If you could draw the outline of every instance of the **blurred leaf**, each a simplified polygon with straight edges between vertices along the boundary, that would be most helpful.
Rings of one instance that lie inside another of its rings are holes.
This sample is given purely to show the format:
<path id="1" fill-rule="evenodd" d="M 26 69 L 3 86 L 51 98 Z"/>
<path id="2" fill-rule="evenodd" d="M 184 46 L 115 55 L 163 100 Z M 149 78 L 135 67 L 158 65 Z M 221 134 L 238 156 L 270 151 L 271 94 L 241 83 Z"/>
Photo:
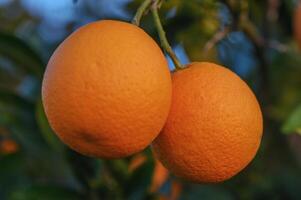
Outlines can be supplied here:
<path id="1" fill-rule="evenodd" d="M 16 153 L 18 154 L 12 154 L 0 157 L 0 199 L 5 199 L 4 197 L 11 191 L 16 187 L 19 186 L 29 183 L 29 179 L 26 173 L 24 162 L 24 158 L 22 154 L 20 153 Z"/>
<path id="2" fill-rule="evenodd" d="M 4 89 L 0 89 L 0 102 L 7 104 L 12 105 L 21 109 L 33 109 L 34 107 L 33 103 L 30 102 L 24 98 L 19 96 L 19 95 L 9 90 Z"/>
<path id="3" fill-rule="evenodd" d="M 274 58 L 269 69 L 269 77 L 270 85 L 269 92 L 271 96 L 271 106 L 268 108 L 270 117 L 274 120 L 281 121 L 282 123 L 286 121 L 292 110 L 300 103 L 301 95 L 301 81 L 300 77 L 301 71 L 301 57 L 299 52 L 291 46 L 288 46 L 291 50 L 286 53 L 274 53 L 273 56 Z"/>
<path id="4" fill-rule="evenodd" d="M 0 90 L 0 113 L 1 111 L 0 120 L 0 125 L 4 126 L 13 133 L 13 135 L 18 141 L 21 145 L 23 147 L 27 150 L 32 151 L 34 154 L 38 148 L 44 148 L 45 144 L 41 136 L 38 131 L 35 119 L 34 113 L 35 109 L 34 104 L 30 102 L 24 98 L 11 91 L 7 90 Z"/>
<path id="5" fill-rule="evenodd" d="M 58 138 L 52 130 L 49 124 L 44 111 L 41 99 L 37 102 L 36 109 L 36 117 L 38 125 L 44 138 L 49 145 L 54 149 L 59 152 L 62 152 L 63 146 L 61 142 L 60 142 Z"/>
<path id="6" fill-rule="evenodd" d="M 2 55 L 10 59 L 20 66 L 24 67 L 24 69 L 30 73 L 31 73 L 38 77 L 42 77 L 43 71 L 43 62 L 37 53 L 26 43 L 20 39 L 12 35 L 1 32 L 0 33 L 0 55 Z"/>
<path id="7" fill-rule="evenodd" d="M 183 191 L 182 198 L 180 199 L 187 200 L 196 200 L 201 198 L 203 200 L 230 200 L 235 199 L 231 194 L 230 192 L 221 187 L 213 185 L 193 185 L 190 187 Z"/>
<path id="8" fill-rule="evenodd" d="M 135 200 L 136 199 L 143 199 L 143 197 L 147 195 L 149 187 L 151 184 L 152 179 L 154 171 L 154 160 L 153 158 L 148 156 L 148 160 L 139 167 L 132 173 L 125 190 L 126 192 L 127 199 Z"/>
<path id="9" fill-rule="evenodd" d="M 91 185 L 91 181 L 93 184 L 93 179 L 96 175 L 96 173 L 100 170 L 98 169 L 99 165 L 100 164 L 96 162 L 96 160 L 89 157 L 84 156 L 68 148 L 66 148 L 67 159 L 72 169 L 73 173 L 82 185 L 83 186 L 84 186 L 87 191 L 90 190 Z"/>
<path id="10" fill-rule="evenodd" d="M 0 90 L 0 109 L 1 113 L 0 118 L 0 125 L 4 126 L 8 128 L 11 128 L 15 130 L 20 128 L 23 129 L 22 132 L 26 132 L 30 129 L 34 128 L 35 121 L 33 120 L 34 115 L 32 115 L 34 110 L 34 104 L 30 102 L 26 99 L 9 90 L 2 90 L 4 89 Z"/>
<path id="11" fill-rule="evenodd" d="M 77 200 L 82 199 L 79 194 L 78 194 L 74 191 L 69 189 L 56 186 L 42 186 L 37 185 L 29 187 L 20 189 L 15 191 L 10 194 L 9 200 L 60 200 Z"/>
<path id="12" fill-rule="evenodd" d="M 285 133 L 293 133 L 297 132 L 297 133 L 301 134 L 301 105 L 299 105 L 293 112 L 291 115 L 284 124 L 282 128 L 282 131 Z"/>
<path id="13" fill-rule="evenodd" d="M 21 81 L 22 74 L 21 76 L 20 74 L 13 72 L 7 72 L 9 71 L 5 68 L 7 67 L 3 67 L 1 57 L 0 60 L 0 88 L 4 88 L 6 89 L 13 90 L 18 86 Z"/>
<path id="14" fill-rule="evenodd" d="M 126 182 L 129 177 L 128 167 L 126 161 L 121 159 L 118 159 L 114 160 L 106 160 L 105 163 L 108 168 L 109 168 L 112 175 L 116 180 L 119 180 L 119 182 Z"/>

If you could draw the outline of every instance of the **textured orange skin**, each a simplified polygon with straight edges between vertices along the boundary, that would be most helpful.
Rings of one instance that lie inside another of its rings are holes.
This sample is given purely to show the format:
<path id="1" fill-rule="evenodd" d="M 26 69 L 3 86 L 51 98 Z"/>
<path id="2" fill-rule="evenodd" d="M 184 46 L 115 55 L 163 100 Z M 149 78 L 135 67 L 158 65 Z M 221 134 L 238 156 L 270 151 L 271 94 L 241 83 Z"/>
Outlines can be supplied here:
<path id="1" fill-rule="evenodd" d="M 136 26 L 123 22 L 107 20 L 91 23 L 79 29 L 68 37 L 55 51 L 48 64 L 44 77 L 42 89 L 42 98 L 45 111 L 51 126 L 62 141 L 76 151 L 85 155 L 102 158 L 121 158 L 140 151 L 149 145 L 163 127 L 167 117 L 171 101 L 171 78 L 166 59 L 161 50 L 152 38 L 147 35 L 143 30 Z"/>
<path id="2" fill-rule="evenodd" d="M 173 85 L 173 98 L 170 113 L 165 126 L 160 134 L 155 140 L 153 144 L 153 150 L 165 167 L 178 176 L 196 182 L 206 183 L 213 182 L 220 182 L 228 179 L 236 174 L 244 168 L 254 157 L 259 147 L 262 135 L 263 127 L 262 113 L 256 98 L 245 82 L 242 81 L 239 77 L 229 70 L 216 64 L 203 62 L 205 63 L 192 63 L 186 69 L 175 72 L 172 77 Z"/>
<path id="3" fill-rule="evenodd" d="M 294 20 L 294 30 L 295 38 L 300 48 L 301 48 L 301 5 L 300 2 L 295 11 Z"/>

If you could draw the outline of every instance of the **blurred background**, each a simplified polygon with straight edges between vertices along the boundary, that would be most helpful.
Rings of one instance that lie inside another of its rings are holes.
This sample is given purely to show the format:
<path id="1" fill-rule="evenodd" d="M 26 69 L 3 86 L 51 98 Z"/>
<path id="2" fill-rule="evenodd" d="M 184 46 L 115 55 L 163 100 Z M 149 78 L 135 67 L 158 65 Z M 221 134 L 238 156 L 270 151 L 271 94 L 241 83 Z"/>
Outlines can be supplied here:
<path id="1" fill-rule="evenodd" d="M 51 200 L 102 199 L 106 200 L 175 199 L 191 200 L 206 199 L 218 200 L 223 199 L 301 199 L 301 52 L 293 35 L 293 16 L 298 0 L 168 0 L 164 1 L 160 10 L 160 15 L 169 40 L 183 64 L 193 61 L 213 61 L 229 67 L 245 80 L 256 94 L 261 104 L 265 120 L 265 128 L 261 148 L 252 163 L 237 176 L 221 184 L 195 184 L 178 179 L 167 172 L 152 156 L 149 148 L 137 155 L 124 159 L 109 161 L 89 158 L 79 155 L 62 144 L 51 130 L 45 117 L 40 98 L 42 76 L 49 58 L 58 44 L 73 31 L 84 24 L 101 19 L 119 19 L 125 21 L 130 21 L 142 0 L 0 0 L 0 200 Z M 156 32 L 151 16 L 144 16 L 141 26 L 158 41 Z M 173 66 L 169 60 L 171 71 Z"/>

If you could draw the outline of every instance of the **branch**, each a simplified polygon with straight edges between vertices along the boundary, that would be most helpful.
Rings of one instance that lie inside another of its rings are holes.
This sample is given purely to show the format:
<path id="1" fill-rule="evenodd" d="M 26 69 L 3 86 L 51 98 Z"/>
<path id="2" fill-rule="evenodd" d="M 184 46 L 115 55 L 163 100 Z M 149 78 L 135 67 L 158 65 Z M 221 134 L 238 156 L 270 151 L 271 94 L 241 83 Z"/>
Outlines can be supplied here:
<path id="1" fill-rule="evenodd" d="M 166 35 L 161 22 L 160 19 L 158 11 L 158 3 L 161 1 L 159 0 L 152 0 L 151 10 L 156 28 L 158 32 L 162 47 L 163 47 L 172 60 L 175 66 L 176 70 L 182 69 L 183 68 L 175 53 L 173 51 L 166 37 Z"/>
<path id="2" fill-rule="evenodd" d="M 231 13 L 234 22 L 233 26 L 237 27 L 237 29 L 241 30 L 249 39 L 252 43 L 255 49 L 255 54 L 259 61 L 260 71 L 262 82 L 262 94 L 266 100 L 268 97 L 268 64 L 267 60 L 265 56 L 266 44 L 265 38 L 260 35 L 256 27 L 250 20 L 248 16 L 248 6 L 246 1 L 221 0 L 222 4 L 223 3 L 227 6 Z M 237 7 L 238 3 L 239 5 L 239 10 Z M 235 3 L 232 2 L 237 2 Z"/>
<path id="3" fill-rule="evenodd" d="M 152 0 L 145 0 L 140 6 L 137 10 L 137 11 L 133 19 L 132 20 L 132 24 L 139 26 L 140 24 L 141 19 L 144 14 L 146 13 L 150 6 L 152 2 Z"/>
<path id="4" fill-rule="evenodd" d="M 287 45 L 283 44 L 278 41 L 274 40 L 270 40 L 270 42 L 269 40 L 267 44 L 268 46 L 268 47 L 282 53 L 285 53 L 289 51 L 289 47 Z"/>
<path id="5" fill-rule="evenodd" d="M 204 47 L 203 51 L 206 53 L 210 50 L 218 43 L 227 36 L 231 29 L 229 28 L 231 27 L 225 27 L 225 28 L 215 33 L 212 38 L 208 41 L 207 42 Z"/>

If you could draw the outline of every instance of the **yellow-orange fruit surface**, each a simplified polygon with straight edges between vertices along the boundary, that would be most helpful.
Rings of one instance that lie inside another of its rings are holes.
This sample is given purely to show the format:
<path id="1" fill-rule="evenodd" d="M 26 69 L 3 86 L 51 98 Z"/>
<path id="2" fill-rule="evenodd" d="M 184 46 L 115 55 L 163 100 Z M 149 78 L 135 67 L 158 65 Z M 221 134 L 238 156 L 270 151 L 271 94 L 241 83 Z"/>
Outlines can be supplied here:
<path id="1" fill-rule="evenodd" d="M 294 23 L 293 27 L 294 25 L 294 30 L 295 38 L 300 48 L 301 48 L 301 4 L 300 2 L 295 11 L 294 18 L 294 22 L 292 23 Z"/>
<path id="2" fill-rule="evenodd" d="M 164 166 L 176 175 L 183 178 L 196 182 L 219 182 L 228 179 L 236 174 L 249 164 L 255 155 L 259 147 L 262 135 L 263 125 L 262 114 L 258 103 L 253 93 L 244 81 L 228 69 L 212 63 L 196 63 L 191 64 L 185 69 L 175 72 L 172 77 L 173 85 L 173 93 L 171 109 L 165 126 L 160 134 L 155 140 L 152 146 L 155 153 Z"/>
<path id="3" fill-rule="evenodd" d="M 46 114 L 51 126 L 62 141 L 76 151 L 85 155 L 103 158 L 121 158 L 137 152 L 148 146 L 161 130 L 167 117 L 171 101 L 171 79 L 166 60 L 162 52 L 154 40 L 138 27 L 128 23 L 110 20 L 105 20 L 91 23 L 79 29 L 69 36 L 56 50 L 49 61 L 44 77 L 42 89 L 42 99 Z"/>

